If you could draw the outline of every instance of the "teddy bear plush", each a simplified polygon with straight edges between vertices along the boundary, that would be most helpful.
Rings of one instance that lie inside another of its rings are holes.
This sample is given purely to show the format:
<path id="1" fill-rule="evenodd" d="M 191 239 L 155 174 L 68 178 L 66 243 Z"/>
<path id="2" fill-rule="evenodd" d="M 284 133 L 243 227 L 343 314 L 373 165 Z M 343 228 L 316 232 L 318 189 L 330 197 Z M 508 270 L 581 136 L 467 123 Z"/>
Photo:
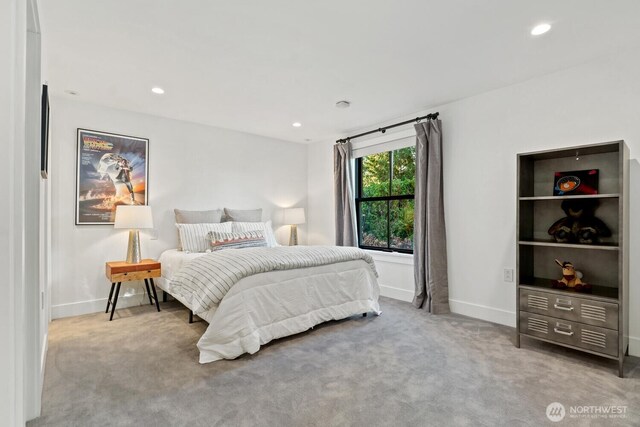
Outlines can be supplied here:
<path id="1" fill-rule="evenodd" d="M 598 205 L 598 201 L 594 199 L 577 199 L 575 200 L 564 200 L 560 206 L 567 216 L 556 221 L 548 230 L 548 234 L 554 237 L 557 243 L 570 243 L 591 244 L 598 243 L 601 237 L 611 237 L 611 231 L 602 220 L 593 215 Z"/>
<path id="2" fill-rule="evenodd" d="M 555 258 L 555 262 L 562 268 L 562 279 L 558 280 L 552 280 L 552 288 L 563 289 L 569 288 L 578 292 L 590 293 L 592 290 L 592 285 L 585 283 L 581 280 L 583 276 L 581 272 L 575 270 L 574 265 L 570 262 L 562 262 Z"/>

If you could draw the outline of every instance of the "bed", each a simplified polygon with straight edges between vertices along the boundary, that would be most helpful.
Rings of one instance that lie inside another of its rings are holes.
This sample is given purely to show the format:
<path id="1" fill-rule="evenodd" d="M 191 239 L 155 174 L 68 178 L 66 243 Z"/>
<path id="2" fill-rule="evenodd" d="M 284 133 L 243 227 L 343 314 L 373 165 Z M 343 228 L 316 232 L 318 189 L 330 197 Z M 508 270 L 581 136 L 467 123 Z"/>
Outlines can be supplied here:
<path id="1" fill-rule="evenodd" d="M 282 247 L 272 248 L 230 249 L 217 253 L 189 253 L 174 249 L 165 251 L 159 259 L 162 264 L 162 276 L 157 282 L 158 286 L 210 324 L 198 343 L 200 364 L 224 359 L 233 359 L 245 353 L 254 354 L 263 345 L 275 339 L 303 332 L 321 323 L 367 313 L 381 314 L 378 302 L 379 290 L 373 260 L 357 248 L 314 247 Z M 282 264 L 282 259 L 305 254 L 301 259 L 314 259 L 324 253 L 341 254 L 331 262 L 311 263 L 299 262 L 299 268 L 256 268 L 264 264 L 253 260 L 260 259 Z M 242 260 L 247 264 L 227 277 L 238 275 L 238 271 L 249 269 L 248 264 L 254 263 L 252 274 L 244 275 L 229 287 L 222 281 L 210 283 L 225 274 L 220 272 L 220 265 L 241 264 Z M 213 296 L 221 286 L 226 289 L 222 296 Z M 215 264 L 223 259 L 225 264 Z"/>

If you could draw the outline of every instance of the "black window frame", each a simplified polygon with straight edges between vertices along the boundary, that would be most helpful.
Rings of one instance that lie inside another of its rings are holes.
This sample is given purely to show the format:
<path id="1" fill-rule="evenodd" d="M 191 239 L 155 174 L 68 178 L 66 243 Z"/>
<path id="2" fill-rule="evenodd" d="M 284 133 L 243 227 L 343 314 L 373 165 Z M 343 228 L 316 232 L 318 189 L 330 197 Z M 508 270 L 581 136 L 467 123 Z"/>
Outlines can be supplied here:
<path id="1" fill-rule="evenodd" d="M 391 209 L 390 205 L 392 201 L 409 200 L 415 200 L 415 194 L 407 195 L 391 195 L 393 182 L 393 164 L 394 158 L 393 153 L 395 150 L 386 151 L 389 155 L 389 196 L 373 197 L 362 197 L 362 160 L 365 156 L 357 158 L 355 166 L 356 178 L 356 195 L 355 200 L 357 224 L 357 238 L 358 248 L 383 252 L 395 252 L 400 253 L 413 254 L 413 249 L 392 248 L 390 245 L 391 241 L 390 225 Z M 360 204 L 363 202 L 374 202 L 377 201 L 387 201 L 387 247 L 368 246 L 361 244 L 362 229 Z M 380 153 L 371 153 L 375 155 Z"/>

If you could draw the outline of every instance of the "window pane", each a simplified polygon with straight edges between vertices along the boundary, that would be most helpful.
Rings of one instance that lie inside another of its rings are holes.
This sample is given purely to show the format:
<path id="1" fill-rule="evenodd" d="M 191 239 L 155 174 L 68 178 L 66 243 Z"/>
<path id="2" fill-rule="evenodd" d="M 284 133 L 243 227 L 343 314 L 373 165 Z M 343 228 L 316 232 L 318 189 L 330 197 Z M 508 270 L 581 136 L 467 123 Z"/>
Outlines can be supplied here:
<path id="1" fill-rule="evenodd" d="M 415 187 L 415 147 L 407 147 L 393 151 L 393 164 L 392 195 L 413 195 Z"/>
<path id="2" fill-rule="evenodd" d="M 388 201 L 376 201 L 372 202 L 360 202 L 360 224 L 361 228 L 360 239 L 360 244 L 364 246 L 379 247 L 387 248 L 388 238 L 387 229 L 388 205 Z"/>
<path id="3" fill-rule="evenodd" d="M 361 197 L 380 197 L 389 195 L 389 178 L 390 160 L 389 152 L 384 152 L 362 157 L 362 193 Z"/>
<path id="4" fill-rule="evenodd" d="M 414 213 L 414 200 L 394 200 L 390 202 L 390 228 L 391 236 L 390 247 L 396 249 L 413 250 L 413 235 Z"/>

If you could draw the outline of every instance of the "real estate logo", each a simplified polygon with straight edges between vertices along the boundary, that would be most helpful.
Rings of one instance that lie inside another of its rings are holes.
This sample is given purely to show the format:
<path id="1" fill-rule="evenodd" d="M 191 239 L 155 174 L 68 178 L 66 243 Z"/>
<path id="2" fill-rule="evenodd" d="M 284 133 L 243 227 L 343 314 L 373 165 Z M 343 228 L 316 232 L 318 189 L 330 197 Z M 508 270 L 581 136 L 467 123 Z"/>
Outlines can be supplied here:
<path id="1" fill-rule="evenodd" d="M 551 402 L 546 409 L 546 415 L 549 420 L 553 422 L 560 422 L 566 417 L 574 419 L 582 418 L 587 419 L 622 419 L 626 418 L 628 406 L 624 405 L 585 405 L 569 406 L 567 411 L 564 405 L 558 402 Z"/>
<path id="2" fill-rule="evenodd" d="M 553 422 L 559 422 L 563 420 L 566 414 L 565 406 L 558 402 L 553 402 L 547 406 L 546 413 L 548 419 Z"/>

